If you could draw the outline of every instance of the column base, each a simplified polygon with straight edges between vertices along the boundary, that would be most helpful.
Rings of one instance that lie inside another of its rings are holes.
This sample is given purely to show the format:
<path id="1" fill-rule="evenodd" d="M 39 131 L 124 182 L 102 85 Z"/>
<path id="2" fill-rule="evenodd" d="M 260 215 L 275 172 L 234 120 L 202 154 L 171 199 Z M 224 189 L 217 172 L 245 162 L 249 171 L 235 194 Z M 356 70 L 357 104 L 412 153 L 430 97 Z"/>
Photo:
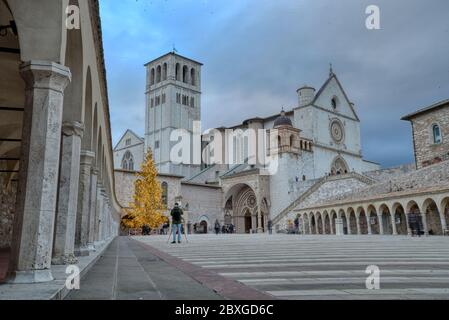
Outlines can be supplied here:
<path id="1" fill-rule="evenodd" d="M 83 247 L 75 248 L 75 255 L 78 256 L 88 256 L 90 252 L 89 247 L 87 246 L 81 246 Z"/>
<path id="2" fill-rule="evenodd" d="M 88 247 L 89 252 L 93 252 L 96 251 L 95 245 L 92 243 L 88 243 L 87 247 Z"/>
<path id="3" fill-rule="evenodd" d="M 52 264 L 55 265 L 69 265 L 76 264 L 78 261 L 74 254 L 67 254 L 69 255 L 65 255 L 57 256 L 52 258 Z"/>
<path id="4" fill-rule="evenodd" d="M 12 284 L 26 284 L 39 283 L 53 281 L 54 279 L 52 275 L 51 270 L 47 269 L 42 270 L 22 271 L 17 271 L 11 274 L 11 278 L 7 280 L 7 283 Z"/>

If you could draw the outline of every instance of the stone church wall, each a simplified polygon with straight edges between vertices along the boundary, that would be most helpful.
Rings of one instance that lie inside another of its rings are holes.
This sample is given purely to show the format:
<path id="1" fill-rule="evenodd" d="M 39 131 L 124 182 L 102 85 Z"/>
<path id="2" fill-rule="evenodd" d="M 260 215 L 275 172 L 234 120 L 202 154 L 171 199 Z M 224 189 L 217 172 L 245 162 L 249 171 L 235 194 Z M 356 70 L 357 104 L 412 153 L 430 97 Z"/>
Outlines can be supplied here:
<path id="1" fill-rule="evenodd" d="M 437 110 L 419 115 L 412 119 L 413 127 L 413 131 L 417 169 L 430 164 L 437 158 L 441 160 L 449 160 L 449 103 L 448 105 Z M 433 134 L 432 127 L 434 123 L 439 125 L 442 137 L 442 142 L 438 144 L 433 143 Z"/>
<path id="2" fill-rule="evenodd" d="M 224 216 L 222 210 L 222 199 L 223 197 L 221 187 L 216 187 L 204 185 L 199 185 L 187 183 L 181 183 L 182 203 L 183 207 L 188 207 L 189 221 L 193 223 L 198 223 L 202 220 L 206 220 L 208 223 L 208 228 L 211 228 L 216 219 L 218 219 L 222 225 L 224 221 Z"/>

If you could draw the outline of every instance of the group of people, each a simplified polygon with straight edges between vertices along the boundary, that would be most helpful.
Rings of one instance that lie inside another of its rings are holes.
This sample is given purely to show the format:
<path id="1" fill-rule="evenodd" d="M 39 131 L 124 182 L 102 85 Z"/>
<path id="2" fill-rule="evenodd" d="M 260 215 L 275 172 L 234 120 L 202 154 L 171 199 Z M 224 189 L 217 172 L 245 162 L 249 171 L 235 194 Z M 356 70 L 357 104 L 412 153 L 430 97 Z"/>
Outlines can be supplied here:
<path id="1" fill-rule="evenodd" d="M 215 222 L 214 227 L 215 233 L 218 235 L 220 232 L 220 230 L 222 234 L 229 233 L 231 234 L 235 232 L 235 228 L 233 224 L 231 223 L 229 224 L 225 224 L 221 226 L 218 220 L 218 218 Z"/>

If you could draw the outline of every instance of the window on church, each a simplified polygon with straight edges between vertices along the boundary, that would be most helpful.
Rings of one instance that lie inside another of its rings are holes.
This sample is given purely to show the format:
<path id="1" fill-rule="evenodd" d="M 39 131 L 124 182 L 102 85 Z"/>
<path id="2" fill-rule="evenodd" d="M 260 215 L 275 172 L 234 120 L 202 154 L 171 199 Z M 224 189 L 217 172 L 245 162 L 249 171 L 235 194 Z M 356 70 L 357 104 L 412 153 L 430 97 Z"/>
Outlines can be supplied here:
<path id="1" fill-rule="evenodd" d="M 181 80 L 180 75 L 181 71 L 180 70 L 180 65 L 181 64 L 177 63 L 175 69 L 175 78 L 178 82 L 179 81 Z"/>
<path id="2" fill-rule="evenodd" d="M 162 182 L 161 187 L 162 191 L 162 195 L 161 197 L 162 202 L 166 207 L 168 203 L 168 184 L 166 182 Z"/>
<path id="3" fill-rule="evenodd" d="M 166 101 L 166 94 L 164 94 L 166 93 L 162 94 L 162 103 L 163 105 Z"/>
<path id="4" fill-rule="evenodd" d="M 159 83 L 161 80 L 161 66 L 159 66 L 161 65 L 157 66 L 156 73 L 156 83 Z"/>
<path id="5" fill-rule="evenodd" d="M 178 105 L 181 101 L 180 102 L 181 98 L 181 94 L 180 93 L 176 93 L 176 103 L 178 103 Z"/>
<path id="6" fill-rule="evenodd" d="M 165 63 L 163 64 L 162 75 L 162 79 L 163 81 L 167 80 L 167 69 L 168 71 L 167 63 Z"/>
<path id="7" fill-rule="evenodd" d="M 126 151 L 122 159 L 122 166 L 121 166 L 123 170 L 128 170 L 133 171 L 134 169 L 134 162 L 133 157 L 130 151 Z"/>
<path id="8" fill-rule="evenodd" d="M 150 106 L 151 108 L 154 107 L 154 100 L 152 97 L 150 101 Z"/>
<path id="9" fill-rule="evenodd" d="M 188 82 L 188 68 L 189 67 L 185 66 L 183 68 L 183 82 L 186 83 Z"/>
<path id="10" fill-rule="evenodd" d="M 437 124 L 434 124 L 432 128 L 433 134 L 433 142 L 436 144 L 438 144 L 442 142 L 442 138 L 440 128 Z"/>
<path id="11" fill-rule="evenodd" d="M 338 108 L 337 107 L 338 102 L 336 97 L 333 97 L 331 101 L 332 107 L 334 109 Z"/>
<path id="12" fill-rule="evenodd" d="M 126 138 L 125 145 L 127 146 L 131 145 L 131 140 L 129 137 L 127 140 Z"/>
<path id="13" fill-rule="evenodd" d="M 159 141 L 155 141 L 155 149 L 158 149 L 160 146 L 160 142 Z"/>
<path id="14" fill-rule="evenodd" d="M 154 85 L 155 83 L 155 70 L 153 67 L 150 72 L 150 85 Z"/>
<path id="15" fill-rule="evenodd" d="M 191 97 L 190 102 L 190 106 L 192 107 L 196 106 L 194 104 L 194 97 Z"/>
<path id="16" fill-rule="evenodd" d="M 191 70 L 191 76 L 190 74 L 191 79 L 191 83 L 194 87 L 196 85 L 196 81 L 195 70 L 193 67 Z"/>

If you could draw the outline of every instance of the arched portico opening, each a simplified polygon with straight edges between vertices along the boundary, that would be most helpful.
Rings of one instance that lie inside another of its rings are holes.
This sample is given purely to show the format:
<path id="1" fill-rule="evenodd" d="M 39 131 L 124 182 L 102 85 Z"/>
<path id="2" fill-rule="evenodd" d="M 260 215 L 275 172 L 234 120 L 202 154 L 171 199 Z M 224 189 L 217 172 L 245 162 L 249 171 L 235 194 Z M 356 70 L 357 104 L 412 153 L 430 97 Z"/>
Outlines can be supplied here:
<path id="1" fill-rule="evenodd" d="M 314 234 L 318 233 L 317 232 L 317 229 L 315 217 L 313 213 L 312 214 L 311 212 L 310 217 L 311 233 Z"/>
<path id="2" fill-rule="evenodd" d="M 24 115 L 25 97 L 25 83 L 19 72 L 21 62 L 19 38 L 12 29 L 5 29 L 6 34 L 1 36 L 2 41 L 0 46 L 9 50 L 0 50 L 0 171 L 0 203 L 2 204 L 0 214 L 0 282 L 6 278 L 8 267 L 10 262 L 11 248 L 20 241 L 18 237 L 13 237 L 14 219 L 16 218 L 16 197 L 18 190 L 22 142 L 22 127 Z M 5 26 L 10 25 L 10 21 L 16 22 L 6 2 L 0 0 L 0 25 Z"/>
<path id="3" fill-rule="evenodd" d="M 356 210 L 358 210 L 359 216 L 359 223 L 360 233 L 363 234 L 367 234 L 369 233 L 368 224 L 368 220 L 365 211 L 363 207 L 360 207 Z"/>
<path id="4" fill-rule="evenodd" d="M 369 219 L 368 223 L 370 224 L 371 228 L 371 233 L 374 234 L 379 234 L 380 232 L 379 221 L 375 207 L 373 205 L 369 205 L 367 209 Z"/>
<path id="5" fill-rule="evenodd" d="M 390 210 L 386 204 L 382 204 L 379 208 L 379 212 L 380 212 L 382 216 L 382 220 L 383 230 L 384 234 L 392 235 L 393 233 L 392 219 L 391 218 Z"/>
<path id="6" fill-rule="evenodd" d="M 325 211 L 324 216 L 325 223 L 324 221 L 325 227 L 324 234 L 331 234 L 331 223 L 328 212 Z"/>
<path id="7" fill-rule="evenodd" d="M 394 221 L 398 235 L 407 235 L 408 231 L 407 230 L 407 220 L 405 214 L 405 212 L 403 206 L 399 203 L 394 203 L 392 207 L 392 211 L 394 214 Z"/>
<path id="8" fill-rule="evenodd" d="M 429 235 L 441 235 L 443 234 L 443 230 L 441 222 L 440 214 L 437 206 L 434 200 L 429 198 L 424 201 L 423 206 L 423 211 L 426 215 L 426 217 L 427 231 Z"/>
<path id="9" fill-rule="evenodd" d="M 348 234 L 348 227 L 349 227 L 345 212 L 344 211 L 343 209 L 340 209 L 338 214 L 340 218 L 342 221 L 343 230 L 343 234 Z"/>
<path id="10" fill-rule="evenodd" d="M 316 213 L 317 219 L 317 233 L 319 234 L 323 234 L 323 220 L 320 212 L 318 212 Z"/>
<path id="11" fill-rule="evenodd" d="M 417 203 L 413 200 L 412 200 L 407 203 L 406 208 L 408 219 L 409 227 L 411 231 L 412 235 L 418 235 L 425 234 L 427 225 L 424 223 L 420 208 Z"/>
<path id="12" fill-rule="evenodd" d="M 249 209 L 247 209 L 244 215 L 244 233 L 250 233 L 252 228 L 252 218 L 251 213 Z"/>

